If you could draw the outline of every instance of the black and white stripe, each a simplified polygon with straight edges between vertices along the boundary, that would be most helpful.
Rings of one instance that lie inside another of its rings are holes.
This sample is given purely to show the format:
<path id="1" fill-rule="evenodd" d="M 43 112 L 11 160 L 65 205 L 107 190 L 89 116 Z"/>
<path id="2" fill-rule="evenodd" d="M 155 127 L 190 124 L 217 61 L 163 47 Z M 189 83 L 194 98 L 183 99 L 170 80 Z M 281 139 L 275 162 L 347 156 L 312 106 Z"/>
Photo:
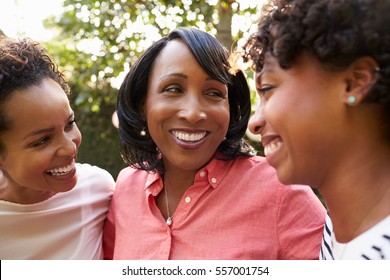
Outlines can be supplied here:
<path id="1" fill-rule="evenodd" d="M 325 221 L 323 236 L 319 258 L 321 260 L 334 260 L 336 256 L 341 256 L 341 259 L 350 259 L 373 260 L 390 260 L 390 216 L 389 216 L 373 227 L 347 244 L 343 245 L 342 249 L 337 249 L 341 252 L 336 251 L 335 243 L 337 243 L 334 238 L 333 226 L 328 212 Z"/>
<path id="2" fill-rule="evenodd" d="M 324 230 L 323 235 L 320 253 L 320 257 L 318 257 L 322 260 L 334 260 L 333 254 L 332 251 L 333 246 L 332 243 L 332 238 L 333 226 L 331 220 L 329 216 L 329 213 L 327 213 L 325 220 Z"/>

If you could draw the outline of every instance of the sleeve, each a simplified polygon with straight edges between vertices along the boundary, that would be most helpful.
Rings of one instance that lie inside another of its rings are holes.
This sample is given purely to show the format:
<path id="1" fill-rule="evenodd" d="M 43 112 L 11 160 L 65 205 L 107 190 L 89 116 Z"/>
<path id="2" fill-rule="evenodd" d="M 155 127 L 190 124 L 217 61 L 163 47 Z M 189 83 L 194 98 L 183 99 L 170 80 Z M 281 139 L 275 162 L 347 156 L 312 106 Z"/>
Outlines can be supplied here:
<path id="1" fill-rule="evenodd" d="M 117 208 L 117 199 L 121 196 L 120 192 L 123 188 L 121 186 L 126 179 L 128 175 L 127 169 L 124 169 L 118 174 L 116 182 L 114 191 L 111 202 L 105 222 L 103 232 L 103 258 L 106 260 L 111 260 L 114 258 L 114 254 L 116 235 L 116 212 L 120 212 Z"/>
<path id="2" fill-rule="evenodd" d="M 326 209 L 310 187 L 294 185 L 292 186 L 284 186 L 281 197 L 281 204 L 278 213 L 278 233 L 280 242 L 282 249 L 283 259 L 305 260 L 309 259 L 318 260 L 321 244 L 326 213 Z"/>
<path id="3" fill-rule="evenodd" d="M 115 187 L 115 181 L 112 176 L 108 171 L 97 166 L 84 163 L 83 164 L 77 163 L 78 173 L 78 184 L 82 184 L 90 186 L 92 185 L 94 190 L 94 194 L 98 193 L 107 197 L 108 197 L 110 200 Z"/>
<path id="4" fill-rule="evenodd" d="M 112 210 L 114 209 L 113 204 L 113 193 L 115 189 L 115 181 L 109 172 L 103 169 L 102 169 L 96 167 L 100 173 L 96 172 L 96 174 L 100 174 L 100 176 L 95 176 L 95 179 L 99 181 L 95 183 L 95 187 L 99 186 L 103 193 L 110 198 L 107 206 L 110 205 L 108 208 L 108 212 L 106 217 L 104 221 L 103 236 L 103 255 L 104 259 L 113 259 L 113 247 L 115 239 L 115 227 L 114 214 Z"/>
<path id="5" fill-rule="evenodd" d="M 107 260 L 112 260 L 113 258 L 115 239 L 115 215 L 114 211 L 115 207 L 114 206 L 115 202 L 113 197 L 105 222 L 104 226 L 103 235 L 103 249 L 104 259 Z"/>

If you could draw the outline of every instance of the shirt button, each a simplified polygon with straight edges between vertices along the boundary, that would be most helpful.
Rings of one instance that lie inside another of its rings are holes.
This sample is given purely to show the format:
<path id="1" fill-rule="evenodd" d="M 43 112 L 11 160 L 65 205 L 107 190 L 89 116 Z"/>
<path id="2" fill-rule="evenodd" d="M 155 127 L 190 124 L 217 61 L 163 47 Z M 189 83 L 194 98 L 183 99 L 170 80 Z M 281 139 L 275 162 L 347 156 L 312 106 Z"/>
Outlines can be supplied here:
<path id="1" fill-rule="evenodd" d="M 206 175 L 205 171 L 201 171 L 200 173 L 200 177 L 204 177 Z"/>
<path id="2" fill-rule="evenodd" d="M 215 178 L 211 178 L 211 182 L 214 183 L 218 182 L 217 181 L 217 179 Z"/>
<path id="3" fill-rule="evenodd" d="M 185 198 L 185 202 L 188 203 L 192 200 L 191 199 L 189 196 Z"/>

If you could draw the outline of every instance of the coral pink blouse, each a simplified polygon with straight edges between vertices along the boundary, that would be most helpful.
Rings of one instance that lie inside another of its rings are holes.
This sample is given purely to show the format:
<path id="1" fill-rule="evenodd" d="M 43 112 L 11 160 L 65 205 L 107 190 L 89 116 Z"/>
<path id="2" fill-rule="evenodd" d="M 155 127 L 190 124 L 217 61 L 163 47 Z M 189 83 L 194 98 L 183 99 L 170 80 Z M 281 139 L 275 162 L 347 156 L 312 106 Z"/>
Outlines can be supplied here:
<path id="1" fill-rule="evenodd" d="M 255 157 L 240 157 L 231 161 L 222 161 L 214 159 L 197 173 L 193 184 L 184 194 L 174 214 L 172 225 L 168 226 L 155 202 L 155 197 L 163 190 L 162 177 L 158 174 L 145 172 L 128 167 L 120 172 L 104 231 L 104 250 L 106 259 L 148 259 L 153 260 L 182 259 L 247 259 L 318 259 L 326 211 L 310 187 L 297 185 L 289 186 L 282 185 L 278 180 L 274 169 L 267 164 L 265 157 Z"/>

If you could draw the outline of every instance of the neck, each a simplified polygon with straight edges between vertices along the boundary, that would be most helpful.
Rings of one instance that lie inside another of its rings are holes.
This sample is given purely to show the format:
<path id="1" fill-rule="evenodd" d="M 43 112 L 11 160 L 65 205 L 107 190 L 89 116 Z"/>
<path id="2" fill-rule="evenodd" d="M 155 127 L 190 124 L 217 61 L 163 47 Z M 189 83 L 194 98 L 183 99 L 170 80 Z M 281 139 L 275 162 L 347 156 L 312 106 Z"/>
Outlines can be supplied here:
<path id="1" fill-rule="evenodd" d="M 321 186 L 320 190 L 327 204 L 331 217 L 337 241 L 344 243 L 350 241 L 370 228 L 389 215 L 390 215 L 390 173 L 389 175 L 390 165 L 387 161 L 367 161 L 362 160 L 355 168 L 344 168 L 339 174 L 335 180 L 330 180 L 328 184 Z"/>
<path id="2" fill-rule="evenodd" d="M 184 172 L 178 172 L 175 170 L 167 170 L 163 176 L 163 179 L 164 183 L 168 188 L 169 194 L 174 197 L 180 200 L 180 199 L 188 188 L 193 185 L 196 172 L 192 171 Z"/>
<path id="3" fill-rule="evenodd" d="M 161 212 L 163 216 L 167 221 L 167 224 L 172 224 L 168 220 L 169 217 L 173 217 L 180 200 L 184 194 L 187 189 L 193 184 L 194 180 L 195 172 L 186 172 L 168 169 L 163 176 L 163 189 L 155 199 L 157 205 Z"/>

